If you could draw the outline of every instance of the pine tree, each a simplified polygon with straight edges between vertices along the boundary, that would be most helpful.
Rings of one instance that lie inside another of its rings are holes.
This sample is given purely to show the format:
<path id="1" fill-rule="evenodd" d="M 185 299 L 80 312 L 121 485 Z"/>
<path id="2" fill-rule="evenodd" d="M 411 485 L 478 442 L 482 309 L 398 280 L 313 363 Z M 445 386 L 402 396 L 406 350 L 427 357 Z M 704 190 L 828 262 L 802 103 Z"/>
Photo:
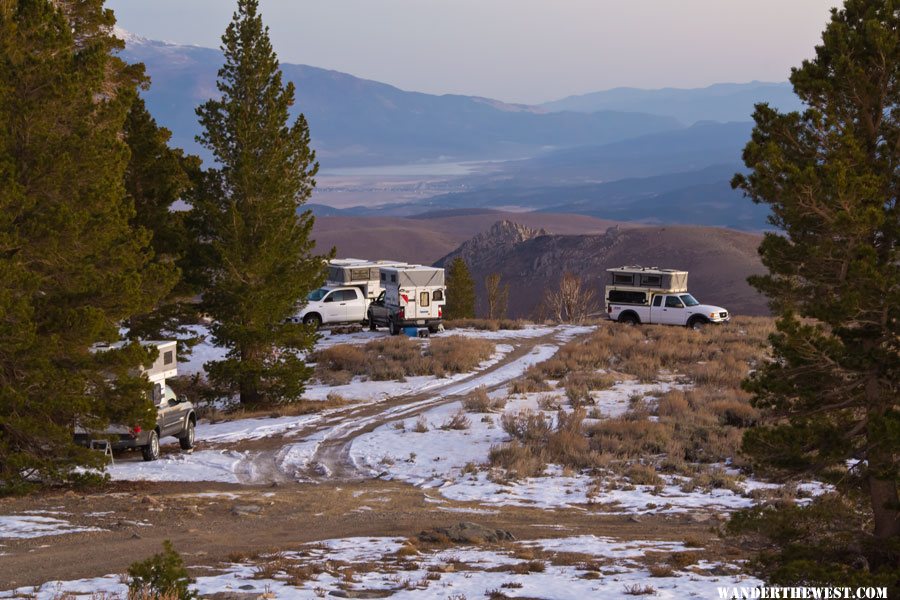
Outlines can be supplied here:
<path id="1" fill-rule="evenodd" d="M 152 232 L 151 242 L 156 260 L 172 265 L 183 275 L 167 297 L 149 313 L 132 317 L 127 322 L 129 337 L 144 339 L 168 339 L 174 336 L 182 337 L 178 357 L 183 358 L 191 346 L 191 333 L 182 325 L 195 320 L 196 308 L 193 303 L 196 287 L 192 285 L 194 243 L 187 229 L 185 219 L 188 211 L 176 209 L 175 202 L 187 200 L 193 184 L 200 172 L 200 158 L 169 147 L 171 132 L 159 126 L 148 111 L 142 98 L 136 96 L 128 114 L 124 132 L 130 155 L 125 175 L 125 186 L 135 208 L 132 226 Z"/>
<path id="2" fill-rule="evenodd" d="M 759 251 L 769 273 L 750 282 L 769 297 L 778 316 L 777 333 L 771 338 L 775 359 L 762 367 L 746 385 L 754 395 L 753 403 L 769 416 L 765 424 L 746 433 L 744 448 L 758 464 L 805 476 L 824 475 L 831 469 L 845 470 L 846 461 L 860 459 L 855 485 L 855 491 L 867 495 L 872 517 L 873 543 L 866 543 L 871 565 L 900 565 L 900 504 L 898 500 L 898 458 L 900 454 L 900 260 L 898 245 L 900 234 L 900 4 L 894 0 L 848 0 L 840 11 L 835 9 L 814 56 L 790 75 L 795 92 L 809 107 L 802 113 L 783 114 L 765 105 L 756 106 L 754 133 L 743 154 L 751 173 L 736 176 L 733 182 L 756 202 L 769 205 L 777 232 L 766 235 Z"/>
<path id="3" fill-rule="evenodd" d="M 0 4 L 0 316 L 0 491 L 16 491 L 35 481 L 56 481 L 67 478 L 75 466 L 100 464 L 104 457 L 73 445 L 73 424 L 99 430 L 110 421 L 147 424 L 153 418 L 147 382 L 136 374 L 136 367 L 151 357 L 136 343 L 119 351 L 91 352 L 96 343 L 117 341 L 121 320 L 152 307 L 172 286 L 176 274 L 169 266 L 153 261 L 149 232 L 130 225 L 135 212 L 123 185 L 129 153 L 122 134 L 126 116 L 143 79 L 142 68 L 127 65 L 115 55 L 122 43 L 110 34 L 114 19 L 101 0 L 61 1 L 21 0 Z"/>
<path id="4" fill-rule="evenodd" d="M 230 350 L 225 360 L 206 365 L 211 380 L 224 389 L 239 392 L 242 403 L 290 401 L 299 397 L 311 372 L 301 357 L 315 342 L 315 331 L 284 321 L 296 311 L 296 304 L 324 281 L 324 257 L 313 255 L 314 242 L 310 237 L 314 219 L 310 211 L 298 214 L 298 209 L 311 195 L 318 166 L 310 146 L 310 131 L 302 114 L 289 126 L 289 110 L 294 102 L 294 85 L 284 84 L 278 62 L 254 0 L 239 0 L 236 12 L 222 39 L 225 63 L 218 75 L 219 99 L 210 100 L 197 109 L 203 131 L 198 140 L 211 150 L 220 167 L 207 170 L 195 195 L 192 221 L 202 245 L 206 283 L 203 293 L 203 308 L 215 319 L 211 331 L 214 340 Z"/>
<path id="5" fill-rule="evenodd" d="M 462 319 L 475 317 L 475 288 L 473 279 L 467 265 L 462 257 L 456 257 L 450 264 L 447 270 L 447 300 L 444 313 L 445 319 Z"/>

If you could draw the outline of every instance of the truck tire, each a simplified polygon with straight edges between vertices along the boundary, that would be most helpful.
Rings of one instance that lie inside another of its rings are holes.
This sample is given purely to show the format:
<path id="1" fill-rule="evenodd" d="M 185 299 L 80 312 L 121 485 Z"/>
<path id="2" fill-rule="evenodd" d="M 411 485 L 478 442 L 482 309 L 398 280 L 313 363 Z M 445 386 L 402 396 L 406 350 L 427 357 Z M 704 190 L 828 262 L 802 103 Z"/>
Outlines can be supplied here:
<path id="1" fill-rule="evenodd" d="M 193 418 L 188 418 L 186 427 L 179 440 L 180 448 L 183 450 L 189 450 L 194 447 L 195 437 L 195 424 Z"/>
<path id="2" fill-rule="evenodd" d="M 703 330 L 709 323 L 707 319 L 703 317 L 694 316 L 689 319 L 686 325 L 689 328 L 694 330 L 699 331 Z"/>
<path id="3" fill-rule="evenodd" d="M 638 325 L 640 322 L 639 318 L 634 314 L 629 312 L 630 313 L 625 313 L 621 314 L 618 320 L 621 323 L 628 325 Z"/>
<path id="4" fill-rule="evenodd" d="M 159 436 L 157 431 L 153 430 L 150 434 L 149 440 L 147 445 L 141 447 L 142 456 L 144 461 L 154 461 L 158 459 L 160 455 Z"/>
<path id="5" fill-rule="evenodd" d="M 322 324 L 322 320 L 321 316 L 316 313 L 311 313 L 303 317 L 303 322 L 306 326 L 311 324 L 318 329 Z"/>

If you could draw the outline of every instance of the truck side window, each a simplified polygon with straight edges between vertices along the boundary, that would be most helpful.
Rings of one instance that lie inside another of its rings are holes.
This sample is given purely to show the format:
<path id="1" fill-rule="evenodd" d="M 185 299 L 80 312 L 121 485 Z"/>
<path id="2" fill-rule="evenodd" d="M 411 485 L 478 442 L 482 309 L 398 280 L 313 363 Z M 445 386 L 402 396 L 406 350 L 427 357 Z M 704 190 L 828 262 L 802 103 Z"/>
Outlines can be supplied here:
<path id="1" fill-rule="evenodd" d="M 430 305 L 429 294 L 427 291 L 424 291 L 420 293 L 419 305 L 423 307 L 428 306 Z"/>
<path id="2" fill-rule="evenodd" d="M 443 300 L 443 291 L 441 290 L 435 290 L 432 295 L 432 299 L 436 302 L 444 301 Z"/>
<path id="3" fill-rule="evenodd" d="M 322 300 L 324 302 L 334 302 L 336 299 L 337 293 L 331 293 Z"/>
<path id="4" fill-rule="evenodd" d="M 666 304 L 665 304 L 667 308 L 684 308 L 683 304 L 677 296 L 667 296 L 666 299 Z"/>
<path id="5" fill-rule="evenodd" d="M 654 297 L 653 304 L 654 307 L 660 307 L 662 302 L 662 296 L 658 295 Z"/>

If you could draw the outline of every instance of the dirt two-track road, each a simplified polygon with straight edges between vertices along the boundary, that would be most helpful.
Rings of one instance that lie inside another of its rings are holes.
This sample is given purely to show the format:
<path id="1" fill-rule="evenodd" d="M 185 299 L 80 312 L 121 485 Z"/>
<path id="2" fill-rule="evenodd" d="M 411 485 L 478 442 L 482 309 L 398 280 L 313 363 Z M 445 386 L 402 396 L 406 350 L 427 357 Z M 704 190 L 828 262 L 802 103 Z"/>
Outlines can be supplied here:
<path id="1" fill-rule="evenodd" d="M 689 537 L 714 543 L 709 523 L 697 523 L 685 515 L 644 516 L 637 520 L 624 515 L 600 515 L 580 508 L 547 510 L 529 507 L 499 507 L 462 514 L 457 511 L 482 505 L 445 500 L 434 490 L 377 478 L 357 470 L 348 452 L 354 439 L 392 421 L 413 417 L 442 403 L 454 402 L 490 375 L 490 388 L 503 388 L 516 373 L 507 366 L 545 344 L 562 345 L 552 334 L 513 342 L 514 350 L 489 368 L 464 380 L 376 403 L 342 408 L 304 429 L 260 439 L 235 442 L 227 447 L 247 454 L 241 484 L 206 482 L 117 482 L 101 493 L 53 493 L 0 500 L 0 514 L 63 514 L 72 525 L 92 529 L 70 534 L 21 539 L 0 539 L 0 591 L 57 580 L 71 580 L 124 572 L 130 564 L 160 551 L 163 540 L 171 540 L 188 565 L 210 565 L 252 553 L 291 550 L 306 542 L 353 536 L 413 536 L 425 529 L 453 524 L 464 520 L 510 531 L 519 539 L 552 536 L 563 529 L 566 535 L 591 534 L 630 539 L 682 540 Z M 301 473 L 281 470 L 278 454 L 288 444 L 314 434 L 321 438 L 308 469 Z"/>

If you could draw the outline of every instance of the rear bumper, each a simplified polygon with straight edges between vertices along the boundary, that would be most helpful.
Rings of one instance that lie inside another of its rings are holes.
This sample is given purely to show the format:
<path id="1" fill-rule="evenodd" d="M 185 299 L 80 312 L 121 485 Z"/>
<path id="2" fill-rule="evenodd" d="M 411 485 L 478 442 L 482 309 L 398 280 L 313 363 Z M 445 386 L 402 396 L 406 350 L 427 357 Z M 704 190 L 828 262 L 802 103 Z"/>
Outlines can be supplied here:
<path id="1" fill-rule="evenodd" d="M 144 446 L 149 443 L 149 432 L 142 432 L 136 436 L 129 434 L 100 434 L 90 435 L 82 433 L 76 433 L 74 437 L 75 444 L 85 447 L 90 447 L 92 441 L 110 440 L 113 450 L 133 449 Z"/>

